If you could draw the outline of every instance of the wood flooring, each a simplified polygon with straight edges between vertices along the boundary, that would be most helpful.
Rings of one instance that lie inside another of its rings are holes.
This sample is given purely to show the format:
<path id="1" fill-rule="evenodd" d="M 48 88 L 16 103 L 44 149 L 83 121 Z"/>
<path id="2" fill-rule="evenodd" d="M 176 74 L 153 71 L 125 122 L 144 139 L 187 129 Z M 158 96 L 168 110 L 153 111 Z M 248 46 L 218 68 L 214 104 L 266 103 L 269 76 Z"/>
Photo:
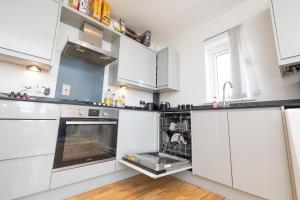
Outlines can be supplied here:
<path id="1" fill-rule="evenodd" d="M 154 180 L 143 175 L 138 175 L 104 187 L 97 189 L 69 198 L 69 200 L 229 200 L 223 197 L 182 181 L 171 176 L 164 177 L 156 180 Z"/>

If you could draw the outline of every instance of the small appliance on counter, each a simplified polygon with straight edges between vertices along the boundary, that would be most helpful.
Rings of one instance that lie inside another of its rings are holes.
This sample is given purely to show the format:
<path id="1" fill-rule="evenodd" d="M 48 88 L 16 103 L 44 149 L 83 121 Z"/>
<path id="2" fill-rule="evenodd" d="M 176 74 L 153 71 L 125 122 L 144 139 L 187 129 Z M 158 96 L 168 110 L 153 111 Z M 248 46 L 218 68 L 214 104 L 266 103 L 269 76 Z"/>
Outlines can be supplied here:
<path id="1" fill-rule="evenodd" d="M 146 103 L 145 109 L 150 111 L 157 110 L 158 109 L 156 104 L 151 102 L 152 103 L 148 102 L 150 103 Z"/>
<path id="2" fill-rule="evenodd" d="M 165 102 L 163 100 L 160 104 L 159 109 L 161 111 L 166 111 L 171 109 L 170 103 L 169 102 Z"/>

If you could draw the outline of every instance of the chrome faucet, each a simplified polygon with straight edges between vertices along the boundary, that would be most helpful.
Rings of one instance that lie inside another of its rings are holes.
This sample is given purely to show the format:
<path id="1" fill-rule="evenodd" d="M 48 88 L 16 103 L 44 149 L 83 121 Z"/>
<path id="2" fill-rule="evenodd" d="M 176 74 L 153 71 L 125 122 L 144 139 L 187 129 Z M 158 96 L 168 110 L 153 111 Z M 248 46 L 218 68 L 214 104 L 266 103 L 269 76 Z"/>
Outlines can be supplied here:
<path id="1" fill-rule="evenodd" d="M 231 89 L 233 88 L 233 84 L 229 81 L 228 81 L 224 83 L 223 88 L 223 98 L 222 107 L 229 107 L 230 103 L 228 102 L 226 102 L 226 98 L 225 91 L 227 84 L 229 84 Z"/>

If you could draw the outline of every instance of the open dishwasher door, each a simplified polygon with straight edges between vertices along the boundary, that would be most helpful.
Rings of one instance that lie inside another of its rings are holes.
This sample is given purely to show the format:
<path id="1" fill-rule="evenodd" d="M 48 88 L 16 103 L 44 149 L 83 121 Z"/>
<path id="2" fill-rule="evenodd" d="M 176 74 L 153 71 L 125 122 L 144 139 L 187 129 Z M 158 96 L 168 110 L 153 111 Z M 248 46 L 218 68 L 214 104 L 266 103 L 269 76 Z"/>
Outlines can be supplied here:
<path id="1" fill-rule="evenodd" d="M 159 131 L 158 135 L 159 151 L 157 152 L 141 152 L 129 153 L 129 152 L 120 159 L 119 158 L 119 162 L 152 178 L 158 178 L 187 170 L 192 169 L 192 157 L 191 124 L 191 116 L 190 112 L 167 112 L 165 113 L 161 113 L 159 119 Z"/>
<path id="2" fill-rule="evenodd" d="M 191 163 L 189 160 L 182 158 L 163 153 L 157 152 L 151 152 L 149 153 L 145 153 L 129 154 L 123 157 L 121 161 L 120 162 L 131 168 L 136 170 L 154 179 L 169 175 L 190 169 L 192 168 Z"/>

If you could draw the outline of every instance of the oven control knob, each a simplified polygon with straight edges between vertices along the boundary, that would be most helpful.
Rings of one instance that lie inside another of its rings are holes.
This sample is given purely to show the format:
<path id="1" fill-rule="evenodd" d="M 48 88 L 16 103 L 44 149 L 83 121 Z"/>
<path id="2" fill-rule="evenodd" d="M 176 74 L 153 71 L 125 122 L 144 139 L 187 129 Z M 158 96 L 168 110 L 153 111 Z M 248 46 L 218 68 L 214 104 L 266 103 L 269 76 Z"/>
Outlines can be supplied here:
<path id="1" fill-rule="evenodd" d="M 103 115 L 105 117 L 109 116 L 108 115 L 108 113 L 107 112 L 103 112 L 102 116 Z"/>

